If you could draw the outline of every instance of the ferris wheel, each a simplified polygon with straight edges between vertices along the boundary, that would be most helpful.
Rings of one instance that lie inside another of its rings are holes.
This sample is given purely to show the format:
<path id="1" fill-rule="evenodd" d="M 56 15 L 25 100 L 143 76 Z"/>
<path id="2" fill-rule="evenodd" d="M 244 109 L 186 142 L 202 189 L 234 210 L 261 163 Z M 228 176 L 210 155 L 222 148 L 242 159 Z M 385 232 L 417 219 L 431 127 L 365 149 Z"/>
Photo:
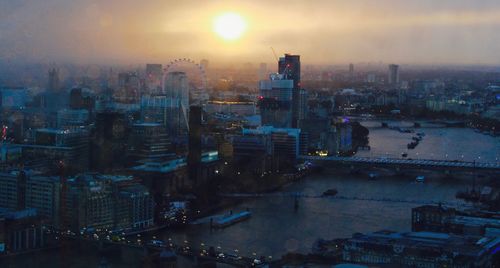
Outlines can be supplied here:
<path id="1" fill-rule="evenodd" d="M 166 90 L 165 85 L 165 81 L 166 77 L 169 73 L 178 72 L 184 72 L 188 78 L 189 90 L 190 92 L 195 91 L 207 91 L 207 77 L 206 72 L 203 66 L 197 63 L 193 60 L 188 58 L 180 58 L 172 61 L 165 66 L 162 79 L 162 91 L 165 92 Z"/>

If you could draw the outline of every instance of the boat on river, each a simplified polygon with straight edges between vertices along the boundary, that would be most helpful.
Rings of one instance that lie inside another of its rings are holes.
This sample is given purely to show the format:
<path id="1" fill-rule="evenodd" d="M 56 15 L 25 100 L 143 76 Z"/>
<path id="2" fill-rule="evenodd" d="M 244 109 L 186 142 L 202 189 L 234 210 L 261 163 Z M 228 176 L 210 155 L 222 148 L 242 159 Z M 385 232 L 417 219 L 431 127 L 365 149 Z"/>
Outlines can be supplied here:
<path id="1" fill-rule="evenodd" d="M 322 195 L 325 196 L 334 196 L 338 193 L 337 189 L 329 189 L 325 191 L 325 193 L 324 191 Z"/>
<path id="2" fill-rule="evenodd" d="M 211 225 L 215 228 L 224 228 L 242 221 L 249 219 L 251 216 L 251 212 L 247 211 L 243 211 L 243 212 L 228 215 L 216 220 Z"/>

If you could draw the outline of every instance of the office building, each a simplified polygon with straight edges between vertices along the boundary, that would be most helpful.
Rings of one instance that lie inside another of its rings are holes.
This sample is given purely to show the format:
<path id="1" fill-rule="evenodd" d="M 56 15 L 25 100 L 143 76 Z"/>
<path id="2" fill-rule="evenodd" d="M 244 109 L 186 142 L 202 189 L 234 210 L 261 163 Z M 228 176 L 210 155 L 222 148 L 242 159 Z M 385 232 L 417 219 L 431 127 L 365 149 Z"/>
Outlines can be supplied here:
<path id="1" fill-rule="evenodd" d="M 260 94 L 258 103 L 261 116 L 261 124 L 264 126 L 272 126 L 278 128 L 291 128 L 293 124 L 293 113 L 292 109 L 293 103 L 293 85 L 294 81 L 290 79 L 284 79 L 282 74 L 271 74 L 269 80 L 260 81 L 259 87 L 260 89 Z"/>
<path id="2" fill-rule="evenodd" d="M 293 80 L 292 101 L 292 123 L 291 127 L 294 128 L 298 127 L 299 113 L 300 98 L 301 80 L 301 71 L 300 56 L 298 55 L 285 54 L 284 57 L 280 57 L 278 65 L 278 73 L 283 75 L 283 78 L 287 80 Z"/>
<path id="3" fill-rule="evenodd" d="M 158 123 L 134 123 L 132 126 L 128 148 L 129 159 L 133 162 L 152 161 L 161 160 L 171 155 L 170 148 L 170 141 L 165 126 Z"/>
<path id="4" fill-rule="evenodd" d="M 46 245 L 46 239 L 41 218 L 38 215 L 36 209 L 29 209 L 15 210 L 0 208 L 0 256 L 5 253 L 20 253 L 42 248 Z"/>
<path id="5" fill-rule="evenodd" d="M 154 96 L 142 96 L 140 108 L 141 110 L 141 121 L 148 123 L 159 123 L 165 126 L 168 133 L 172 138 L 176 138 L 182 136 L 187 133 L 187 112 L 185 114 L 178 100 L 162 95 L 158 95 Z"/>
<path id="6" fill-rule="evenodd" d="M 352 80 L 354 79 L 354 66 L 351 62 L 351 64 L 349 64 L 349 79 Z"/>
<path id="7" fill-rule="evenodd" d="M 50 165 L 53 163 L 61 163 L 66 166 L 79 170 L 87 169 L 89 165 L 89 132 L 84 129 L 74 129 L 68 130 L 49 128 L 33 129 L 32 136 L 32 142 L 29 144 L 20 144 L 23 148 L 23 155 L 29 159 L 36 161 L 43 161 Z"/>
<path id="8" fill-rule="evenodd" d="M 146 64 L 146 86 L 149 92 L 159 92 L 161 85 L 163 74 L 162 64 Z"/>
<path id="9" fill-rule="evenodd" d="M 48 79 L 47 90 L 50 92 L 56 92 L 60 90 L 61 88 L 59 74 L 59 70 L 54 68 L 52 68 L 48 73 Z"/>
<path id="10" fill-rule="evenodd" d="M 106 175 L 90 173 L 86 173 L 72 177 L 67 180 L 67 191 L 65 199 L 65 210 L 63 214 L 64 224 L 66 228 L 79 232 L 83 229 L 91 228 L 97 230 L 122 230 L 136 228 L 145 228 L 153 225 L 154 211 L 153 197 L 150 195 L 148 190 L 132 177 L 128 176 L 110 175 Z"/>
<path id="11" fill-rule="evenodd" d="M 89 111 L 85 109 L 62 109 L 57 112 L 57 128 L 62 129 L 72 129 L 79 128 L 85 126 L 89 123 Z"/>
<path id="12" fill-rule="evenodd" d="M 27 174 L 23 171 L 14 171 L 10 173 L 0 173 L 0 203 L 0 207 L 12 210 L 36 209 L 37 213 L 44 221 L 46 225 L 58 227 L 59 223 L 60 193 L 60 181 L 58 177 L 42 176 L 36 176 Z"/>
<path id="13" fill-rule="evenodd" d="M 112 112 L 104 111 L 106 112 L 101 112 L 96 115 L 95 126 L 91 141 L 91 158 L 90 165 L 93 169 L 101 172 L 121 167 L 121 163 L 125 163 L 126 151 L 124 144 L 126 144 L 128 137 L 128 125 L 125 113 Z"/>
<path id="14" fill-rule="evenodd" d="M 399 72 L 399 65 L 394 64 L 390 64 L 388 67 L 388 84 L 394 86 L 398 85 L 400 83 Z"/>
<path id="15" fill-rule="evenodd" d="M 131 103 L 137 103 L 140 99 L 141 94 L 142 96 L 143 82 L 137 73 L 131 72 L 123 72 L 118 74 L 118 87 L 114 93 L 114 98 L 117 102 L 130 104 Z"/>

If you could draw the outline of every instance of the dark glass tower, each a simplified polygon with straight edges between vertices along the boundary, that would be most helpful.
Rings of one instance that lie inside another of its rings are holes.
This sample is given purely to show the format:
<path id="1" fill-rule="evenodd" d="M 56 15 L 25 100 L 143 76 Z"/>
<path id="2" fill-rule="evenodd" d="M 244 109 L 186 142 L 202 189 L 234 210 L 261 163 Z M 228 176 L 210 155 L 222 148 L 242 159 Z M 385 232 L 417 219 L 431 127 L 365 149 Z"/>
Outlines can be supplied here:
<path id="1" fill-rule="evenodd" d="M 292 128 L 297 128 L 298 126 L 299 114 L 300 96 L 301 80 L 301 76 L 300 55 L 285 54 L 285 56 L 279 59 L 278 68 L 280 74 L 283 74 L 285 79 L 293 80 L 292 103 Z"/>
<path id="2" fill-rule="evenodd" d="M 189 137 L 188 152 L 188 156 L 187 160 L 189 177 L 192 182 L 196 184 L 200 175 L 201 163 L 201 139 L 202 117 L 202 110 L 200 106 L 194 106 L 194 105 L 190 107 L 189 116 Z"/>

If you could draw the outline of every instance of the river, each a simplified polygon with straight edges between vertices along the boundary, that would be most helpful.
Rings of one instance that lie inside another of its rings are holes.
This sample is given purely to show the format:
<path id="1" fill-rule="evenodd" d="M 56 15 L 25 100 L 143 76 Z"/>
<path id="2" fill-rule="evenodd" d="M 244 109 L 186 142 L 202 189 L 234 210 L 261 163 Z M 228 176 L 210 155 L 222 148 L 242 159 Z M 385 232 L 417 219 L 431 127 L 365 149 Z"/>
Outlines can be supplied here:
<path id="1" fill-rule="evenodd" d="M 412 176 L 398 178 L 381 176 L 376 180 L 368 180 L 365 176 L 326 172 L 313 175 L 283 188 L 281 192 L 301 192 L 312 196 L 319 195 L 328 189 L 335 188 L 344 199 L 332 198 L 300 198 L 299 208 L 295 211 L 293 198 L 274 196 L 247 199 L 243 202 L 227 209 L 236 212 L 248 209 L 252 212 L 252 217 L 248 220 L 220 230 L 211 230 L 208 224 L 194 225 L 182 230 L 173 231 L 167 230 L 160 232 L 157 237 L 166 240 L 170 238 L 175 242 L 181 244 L 185 241 L 197 247 L 202 243 L 214 246 L 220 246 L 223 251 L 232 252 L 238 249 L 238 254 L 277 257 L 288 252 L 309 252 L 314 241 L 319 238 L 329 239 L 350 237 L 354 232 L 369 232 L 384 229 L 399 231 L 411 231 L 411 209 L 421 204 L 441 202 L 461 206 L 466 205 L 455 199 L 455 193 L 470 185 L 470 182 L 433 178 L 422 184 L 415 183 Z M 481 134 L 465 128 L 445 128 L 422 122 L 423 127 L 417 130 L 426 134 L 421 143 L 413 150 L 407 150 L 406 145 L 415 134 L 404 133 L 380 127 L 380 121 L 365 121 L 361 123 L 369 128 L 371 150 L 359 152 L 358 155 L 367 156 L 401 157 L 401 153 L 408 151 L 408 158 L 442 159 L 475 161 L 498 162 L 500 151 L 500 138 Z M 61 267 L 61 259 L 64 251 L 39 253 L 28 258 L 20 258 L 16 261 L 11 261 L 9 267 L 29 267 L 36 263 L 48 267 Z M 77 267 L 95 267 L 100 260 L 95 253 L 68 251 L 65 259 Z M 125 254 L 121 259 L 110 259 L 111 267 L 134 267 L 139 263 L 137 257 Z M 394 122 L 388 124 L 410 127 L 412 122 Z M 373 200 L 355 200 L 360 198 Z"/>

